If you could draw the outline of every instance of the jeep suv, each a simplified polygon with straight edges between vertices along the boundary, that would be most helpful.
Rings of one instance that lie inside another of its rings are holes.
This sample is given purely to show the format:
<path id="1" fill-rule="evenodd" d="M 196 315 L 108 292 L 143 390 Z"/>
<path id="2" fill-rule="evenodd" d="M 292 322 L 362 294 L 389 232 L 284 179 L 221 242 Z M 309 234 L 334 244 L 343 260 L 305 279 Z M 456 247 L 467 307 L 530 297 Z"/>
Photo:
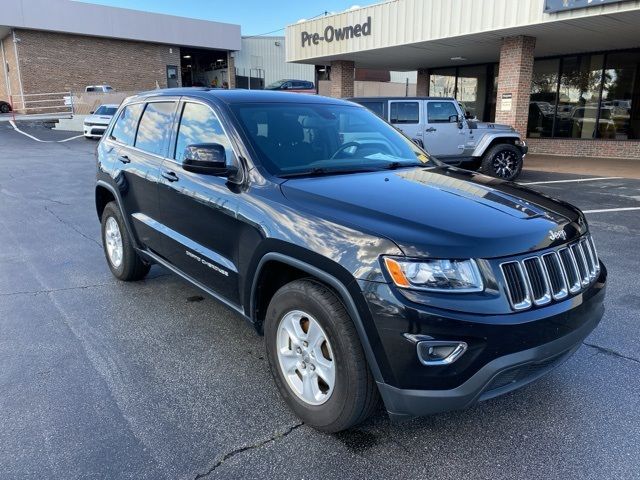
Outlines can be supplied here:
<path id="1" fill-rule="evenodd" d="M 534 380 L 570 356 L 602 318 L 606 271 L 600 262 L 584 216 L 578 209 L 518 185 L 442 164 L 367 109 L 349 101 L 274 92 L 197 89 L 167 89 L 140 94 L 124 101 L 97 147 L 96 205 L 108 267 L 119 280 L 141 280 L 154 262 L 165 267 L 226 305 L 264 334 L 267 356 L 276 385 L 286 402 L 305 423 L 329 433 L 345 429 L 367 418 L 381 398 L 391 416 L 398 418 L 459 409 L 515 389 Z"/>
<path id="2" fill-rule="evenodd" d="M 460 102 L 448 97 L 363 97 L 350 99 L 365 106 L 400 130 L 438 159 L 446 163 L 480 171 L 488 175 L 507 180 L 515 180 L 520 174 L 528 148 L 517 132 L 508 125 L 478 122 L 471 119 L 471 114 L 463 112 Z"/>

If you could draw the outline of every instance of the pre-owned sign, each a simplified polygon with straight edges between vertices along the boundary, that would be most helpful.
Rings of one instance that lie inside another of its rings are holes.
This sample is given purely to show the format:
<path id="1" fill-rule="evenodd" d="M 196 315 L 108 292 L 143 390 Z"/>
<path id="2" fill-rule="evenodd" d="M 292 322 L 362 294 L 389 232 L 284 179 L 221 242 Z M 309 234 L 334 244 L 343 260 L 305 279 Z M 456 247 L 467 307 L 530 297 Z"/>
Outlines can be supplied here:
<path id="1" fill-rule="evenodd" d="M 371 34 L 371 17 L 368 17 L 366 21 L 362 23 L 338 28 L 330 25 L 325 28 L 322 35 L 318 33 L 310 33 L 305 31 L 301 33 L 301 41 L 303 47 L 312 45 L 317 45 L 321 42 L 325 42 L 329 43 L 335 41 L 340 41 L 363 36 L 367 36 Z"/>
<path id="2" fill-rule="evenodd" d="M 553 13 L 563 11 L 578 9 L 614 3 L 620 3 L 627 0 L 545 0 L 545 4 L 544 8 L 546 13 Z"/>

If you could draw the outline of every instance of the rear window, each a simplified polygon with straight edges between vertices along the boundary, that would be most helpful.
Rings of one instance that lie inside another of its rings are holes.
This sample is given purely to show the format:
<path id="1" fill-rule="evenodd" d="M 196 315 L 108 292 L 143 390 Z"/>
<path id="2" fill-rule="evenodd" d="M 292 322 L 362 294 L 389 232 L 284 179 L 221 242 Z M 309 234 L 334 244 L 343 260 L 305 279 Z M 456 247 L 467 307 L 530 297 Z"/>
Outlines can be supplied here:
<path id="1" fill-rule="evenodd" d="M 419 123 L 419 102 L 404 102 L 392 102 L 390 106 L 390 122 L 397 124 L 414 124 Z"/>
<path id="2" fill-rule="evenodd" d="M 176 106 L 175 102 L 153 102 L 147 104 L 139 125 L 136 137 L 135 146 L 140 149 L 159 156 L 164 156 L 166 152 L 167 141 L 170 135 L 170 131 Z"/>
<path id="3" fill-rule="evenodd" d="M 450 123 L 450 117 L 459 113 L 456 108 L 453 102 L 432 102 L 434 101 L 428 103 L 427 107 L 427 111 L 428 123 Z"/>
<path id="4" fill-rule="evenodd" d="M 133 145 L 133 143 L 139 118 L 143 108 L 143 104 L 134 104 L 124 107 L 119 116 L 110 135 L 110 138 L 126 145 Z"/>

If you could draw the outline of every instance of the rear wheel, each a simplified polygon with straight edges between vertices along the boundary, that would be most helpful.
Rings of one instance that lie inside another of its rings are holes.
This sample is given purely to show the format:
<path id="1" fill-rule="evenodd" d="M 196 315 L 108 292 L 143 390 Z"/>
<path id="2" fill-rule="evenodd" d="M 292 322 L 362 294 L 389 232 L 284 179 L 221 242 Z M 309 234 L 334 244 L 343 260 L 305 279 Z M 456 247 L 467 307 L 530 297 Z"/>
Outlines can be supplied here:
<path id="1" fill-rule="evenodd" d="M 125 227 L 123 219 L 120 210 L 115 202 L 109 202 L 105 207 L 102 216 L 102 236 L 104 253 L 111 271 L 116 278 L 125 281 L 139 280 L 145 277 L 149 271 L 150 265 L 144 262 L 135 249 L 131 239 Z"/>
<path id="2" fill-rule="evenodd" d="M 4 102 L 0 102 L 0 113 L 9 113 L 11 110 L 11 108 L 9 104 Z"/>
<path id="3" fill-rule="evenodd" d="M 515 180 L 519 175 L 523 167 L 523 157 L 521 151 L 513 145 L 509 144 L 498 144 L 491 148 L 485 155 L 482 160 L 481 169 L 482 173 L 498 178 L 510 181 Z"/>
<path id="4" fill-rule="evenodd" d="M 307 424 L 322 431 L 331 432 L 341 431 L 361 422 L 371 415 L 378 403 L 377 388 L 370 372 L 354 325 L 342 303 L 333 292 L 323 285 L 312 280 L 303 279 L 292 282 L 279 289 L 272 299 L 267 310 L 264 328 L 267 354 L 273 376 L 281 394 L 291 409 Z"/>

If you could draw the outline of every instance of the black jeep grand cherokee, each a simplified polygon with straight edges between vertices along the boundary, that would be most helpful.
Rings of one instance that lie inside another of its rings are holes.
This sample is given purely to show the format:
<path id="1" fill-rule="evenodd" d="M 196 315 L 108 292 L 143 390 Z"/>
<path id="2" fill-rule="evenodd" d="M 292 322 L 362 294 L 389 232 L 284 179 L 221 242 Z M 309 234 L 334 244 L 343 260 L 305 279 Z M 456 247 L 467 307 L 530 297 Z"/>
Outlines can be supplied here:
<path id="1" fill-rule="evenodd" d="M 391 416 L 422 415 L 461 408 L 512 390 L 534 380 L 570 356 L 602 318 L 606 276 L 581 211 L 517 185 L 439 163 L 367 109 L 341 100 L 283 93 L 184 89 L 148 92 L 125 100 L 99 145 L 96 199 L 106 257 L 112 273 L 121 280 L 143 279 L 152 263 L 163 265 L 227 305 L 264 333 L 269 362 L 278 388 L 290 407 L 308 424 L 325 431 L 339 431 L 366 419 L 381 397 Z"/>

